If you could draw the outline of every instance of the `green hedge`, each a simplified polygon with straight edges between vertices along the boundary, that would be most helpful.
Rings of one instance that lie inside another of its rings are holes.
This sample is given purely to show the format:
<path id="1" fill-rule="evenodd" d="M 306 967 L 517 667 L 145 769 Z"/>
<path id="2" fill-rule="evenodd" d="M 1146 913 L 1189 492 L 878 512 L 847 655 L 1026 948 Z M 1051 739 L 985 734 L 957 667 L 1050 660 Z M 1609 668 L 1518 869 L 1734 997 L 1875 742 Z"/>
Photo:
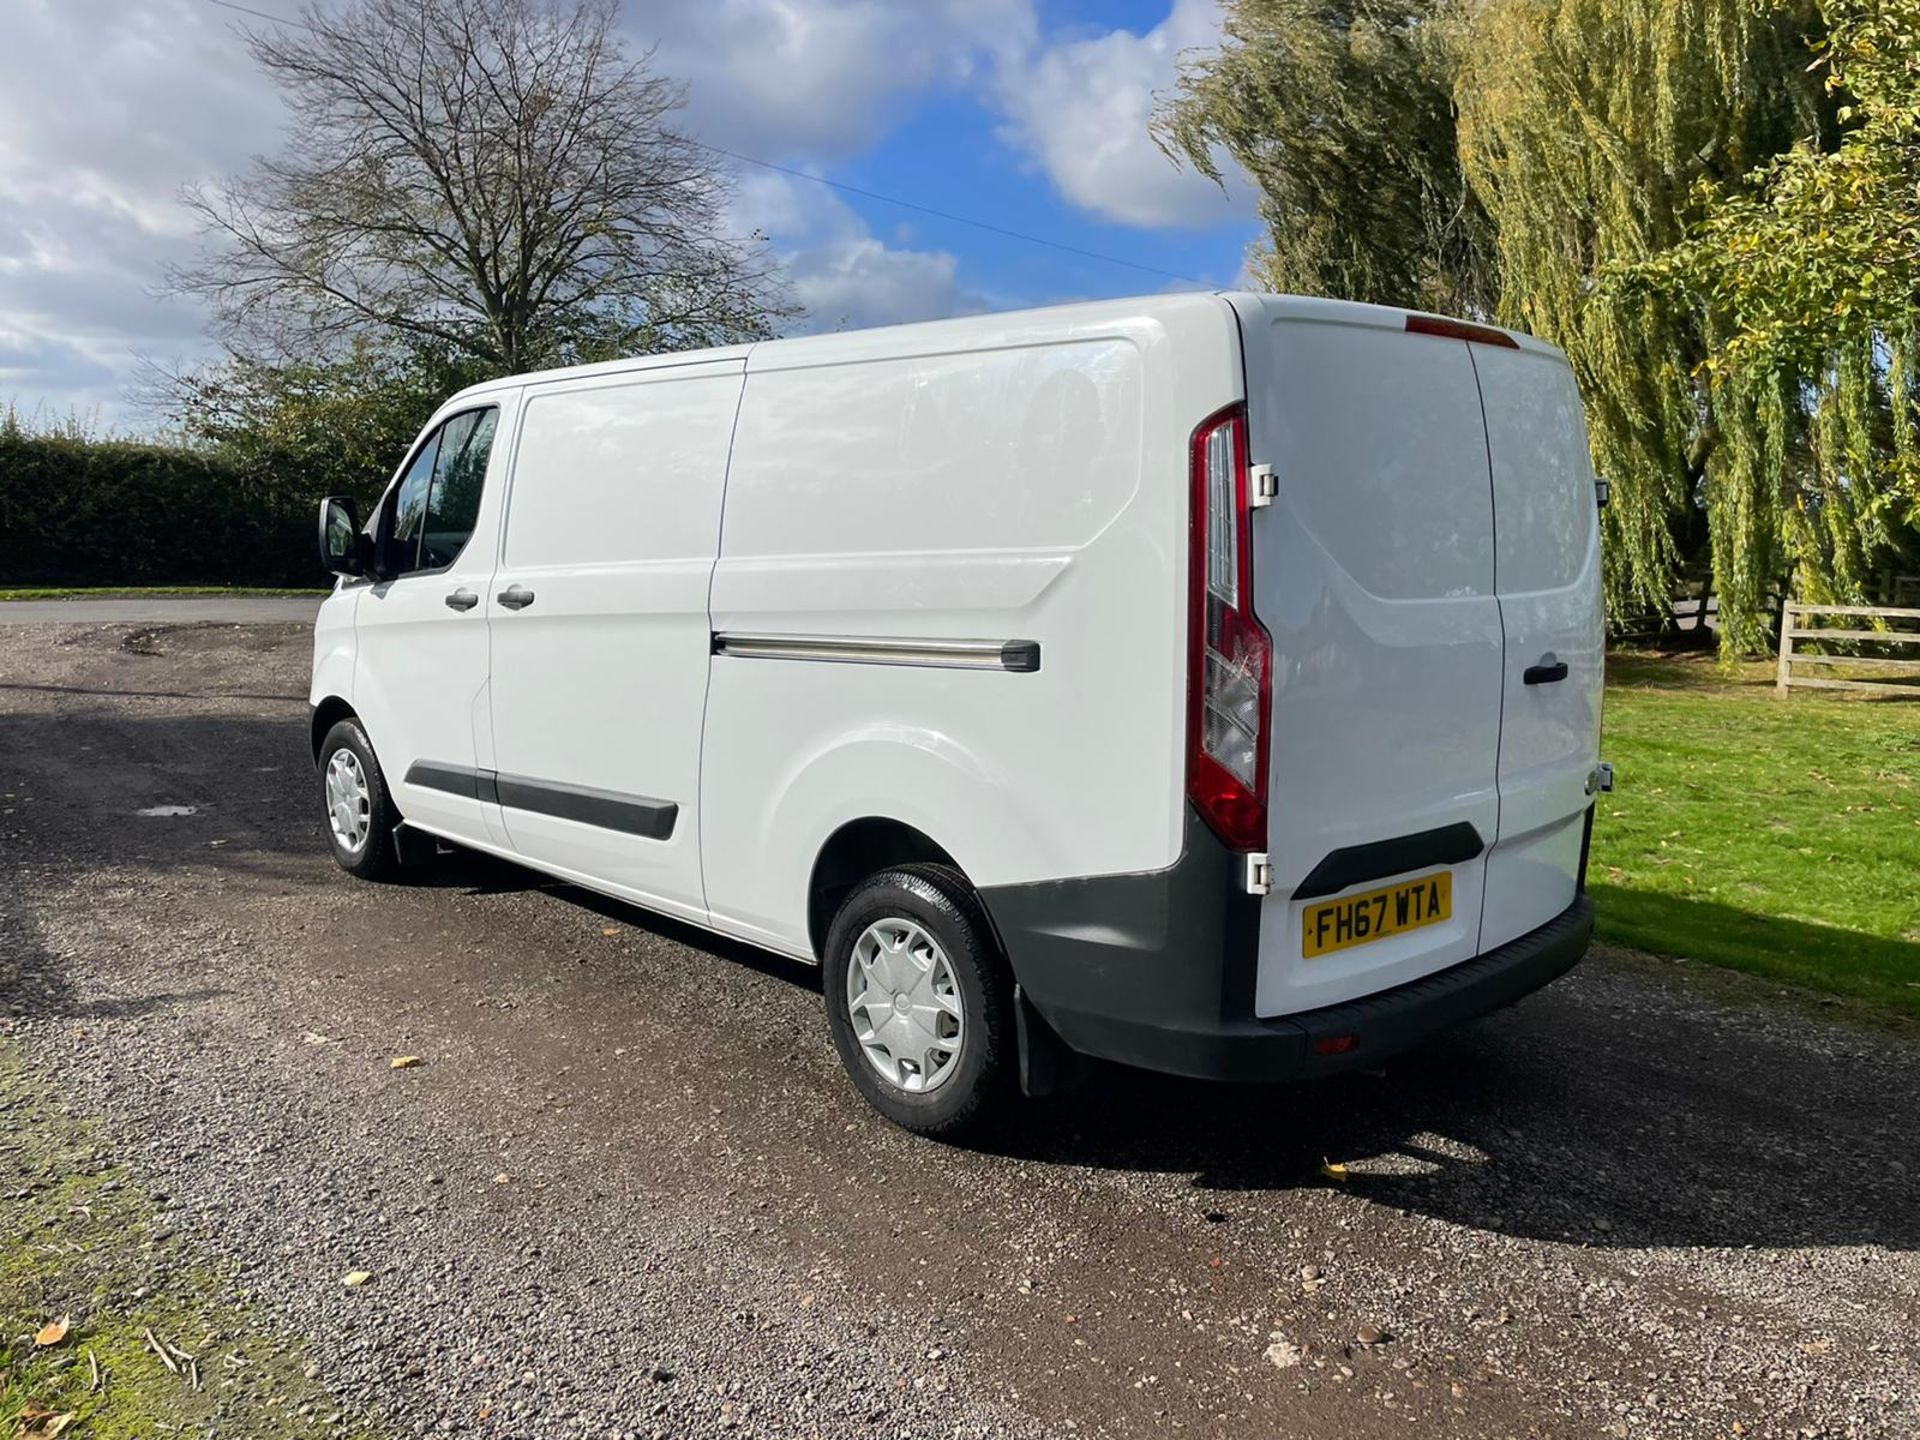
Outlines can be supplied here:
<path id="1" fill-rule="evenodd" d="M 322 584 L 315 552 L 315 522 L 311 507 L 246 474 L 216 455 L 182 447 L 63 434 L 38 434 L 0 424 L 0 585 L 125 586 L 190 583 L 270 586 Z"/>

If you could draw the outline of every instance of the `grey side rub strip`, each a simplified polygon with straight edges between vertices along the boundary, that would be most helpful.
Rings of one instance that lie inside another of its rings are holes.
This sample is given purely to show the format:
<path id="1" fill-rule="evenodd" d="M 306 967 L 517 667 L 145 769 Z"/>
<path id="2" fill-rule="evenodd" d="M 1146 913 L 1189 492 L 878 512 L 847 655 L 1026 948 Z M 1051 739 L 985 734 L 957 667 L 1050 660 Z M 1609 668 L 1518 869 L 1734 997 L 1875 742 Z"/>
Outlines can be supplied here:
<path id="1" fill-rule="evenodd" d="M 1032 674 L 1040 669 L 1040 642 L 1028 640 L 960 640 L 804 635 L 720 633 L 713 635 L 713 654 L 733 657 L 945 668 L 998 670 Z"/>
<path id="2" fill-rule="evenodd" d="M 539 813 L 656 840 L 670 839 L 677 820 L 678 803 L 625 795 L 587 787 L 543 781 L 421 760 L 412 765 L 405 776 L 406 783 L 533 813 Z"/>

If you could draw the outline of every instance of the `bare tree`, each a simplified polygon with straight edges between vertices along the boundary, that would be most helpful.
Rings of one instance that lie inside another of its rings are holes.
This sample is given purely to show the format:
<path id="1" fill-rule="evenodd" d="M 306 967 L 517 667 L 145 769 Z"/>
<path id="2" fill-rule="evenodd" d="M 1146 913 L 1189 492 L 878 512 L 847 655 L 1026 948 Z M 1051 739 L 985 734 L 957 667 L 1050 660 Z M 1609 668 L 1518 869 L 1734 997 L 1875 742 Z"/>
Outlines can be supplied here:
<path id="1" fill-rule="evenodd" d="M 669 124 L 685 92 L 652 70 L 652 53 L 629 60 L 615 31 L 616 0 L 353 0 L 353 4 L 307 4 L 300 29 L 248 31 L 251 54 L 280 87 L 292 117 L 286 150 L 225 185 L 187 193 L 213 242 L 200 264 L 174 273 L 176 287 L 208 298 L 231 344 L 286 356 L 366 333 L 442 347 L 504 372 L 616 353 L 756 338 L 790 313 L 773 263 L 759 237 L 732 239 L 722 233 L 728 178 L 710 153 Z"/>

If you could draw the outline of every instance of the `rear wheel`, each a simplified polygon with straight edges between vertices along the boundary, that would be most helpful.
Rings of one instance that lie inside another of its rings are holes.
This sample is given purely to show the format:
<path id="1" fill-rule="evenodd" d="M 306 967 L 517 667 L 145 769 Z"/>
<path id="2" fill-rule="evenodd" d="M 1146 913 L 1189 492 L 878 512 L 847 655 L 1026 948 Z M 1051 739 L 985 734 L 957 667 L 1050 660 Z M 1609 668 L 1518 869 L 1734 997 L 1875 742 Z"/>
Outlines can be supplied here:
<path id="1" fill-rule="evenodd" d="M 929 1136 L 954 1137 L 980 1125 L 1012 1094 L 1015 1040 L 1011 987 L 975 894 L 960 873 L 946 866 L 910 864 L 879 872 L 855 888 L 842 905 L 830 929 L 824 961 L 827 1012 L 835 1045 L 855 1086 L 878 1111 L 906 1129 Z"/>
<path id="2" fill-rule="evenodd" d="M 356 718 L 337 721 L 323 740 L 318 761 L 321 796 L 334 857 L 343 870 L 365 879 L 389 879 L 399 868 L 392 835 L 397 818 L 371 744 Z"/>

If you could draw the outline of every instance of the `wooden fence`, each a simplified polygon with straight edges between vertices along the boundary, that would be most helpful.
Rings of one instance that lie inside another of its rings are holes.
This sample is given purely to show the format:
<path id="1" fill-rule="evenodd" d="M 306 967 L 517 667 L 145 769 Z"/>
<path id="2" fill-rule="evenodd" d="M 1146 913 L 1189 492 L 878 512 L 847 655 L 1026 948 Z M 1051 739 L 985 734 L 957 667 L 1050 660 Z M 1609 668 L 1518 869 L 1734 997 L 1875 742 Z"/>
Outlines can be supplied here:
<path id="1" fill-rule="evenodd" d="M 1777 692 L 1784 695 L 1792 688 L 1841 690 L 1920 699 L 1920 685 L 1843 678 L 1830 673 L 1833 666 L 1870 666 L 1877 670 L 1915 674 L 1920 680 L 1920 651 L 1911 656 L 1883 657 L 1878 655 L 1810 653 L 1801 648 L 1806 642 L 1846 642 L 1856 649 L 1863 645 L 1878 647 L 1920 647 L 1920 628 L 1899 628 L 1920 625 L 1920 609 L 1805 605 L 1789 601 L 1783 605 L 1778 657 Z M 1819 676 L 1795 673 L 1795 666 L 1819 667 L 1830 672 Z M 1866 628 L 1873 620 L 1886 622 L 1888 629 Z"/>

